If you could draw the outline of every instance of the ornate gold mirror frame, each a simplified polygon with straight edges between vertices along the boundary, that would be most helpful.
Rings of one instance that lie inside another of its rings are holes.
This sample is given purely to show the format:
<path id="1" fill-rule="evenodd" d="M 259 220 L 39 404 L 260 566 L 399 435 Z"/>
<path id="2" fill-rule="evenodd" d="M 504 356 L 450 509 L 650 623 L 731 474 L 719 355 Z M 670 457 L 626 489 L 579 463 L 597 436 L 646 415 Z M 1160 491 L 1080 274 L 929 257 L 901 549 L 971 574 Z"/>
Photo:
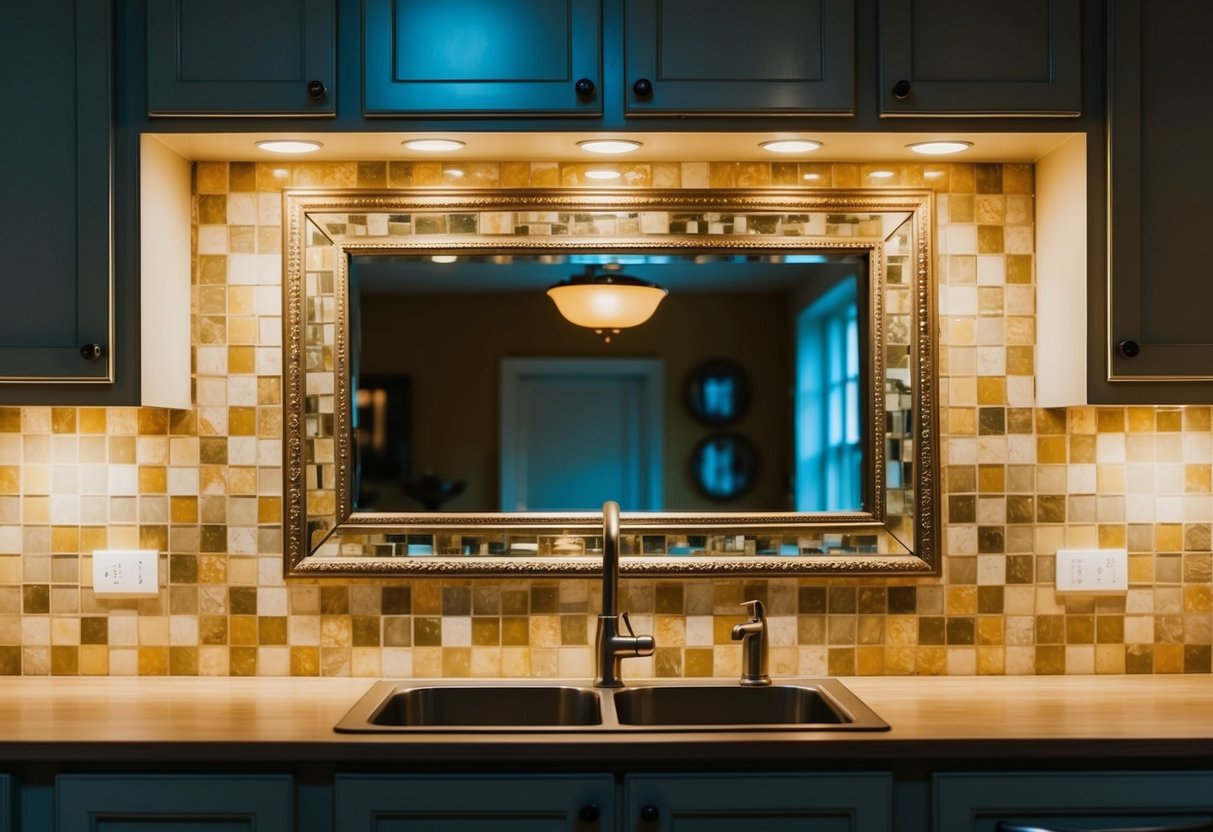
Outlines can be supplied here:
<path id="1" fill-rule="evenodd" d="M 284 195 L 284 419 L 285 559 L 287 576 L 406 576 L 424 574 L 465 576 L 592 575 L 600 570 L 601 513 L 372 513 L 353 510 L 354 457 L 350 371 L 350 305 L 348 293 L 351 256 L 518 254 L 661 251 L 757 254 L 838 253 L 868 258 L 870 327 L 865 359 L 870 398 L 866 418 L 864 511 L 840 513 L 748 512 L 624 512 L 622 572 L 635 575 L 928 575 L 940 572 L 938 505 L 932 194 L 918 190 L 604 191 L 287 191 Z"/>

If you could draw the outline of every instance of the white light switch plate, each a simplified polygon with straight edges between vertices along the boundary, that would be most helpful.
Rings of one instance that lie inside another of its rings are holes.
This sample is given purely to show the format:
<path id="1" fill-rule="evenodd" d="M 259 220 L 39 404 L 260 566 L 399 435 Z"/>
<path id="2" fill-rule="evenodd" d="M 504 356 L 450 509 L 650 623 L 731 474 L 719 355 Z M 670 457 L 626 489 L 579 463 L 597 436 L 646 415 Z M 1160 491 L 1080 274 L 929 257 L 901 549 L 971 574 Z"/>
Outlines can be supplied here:
<path id="1" fill-rule="evenodd" d="M 1081 594 L 1126 594 L 1128 589 L 1127 572 L 1127 549 L 1059 549 L 1056 553 L 1056 588 L 1058 592 Z"/>
<path id="2" fill-rule="evenodd" d="M 95 594 L 100 597 L 153 597 L 158 595 L 160 590 L 159 571 L 159 553 L 155 550 L 93 550 L 93 586 Z"/>

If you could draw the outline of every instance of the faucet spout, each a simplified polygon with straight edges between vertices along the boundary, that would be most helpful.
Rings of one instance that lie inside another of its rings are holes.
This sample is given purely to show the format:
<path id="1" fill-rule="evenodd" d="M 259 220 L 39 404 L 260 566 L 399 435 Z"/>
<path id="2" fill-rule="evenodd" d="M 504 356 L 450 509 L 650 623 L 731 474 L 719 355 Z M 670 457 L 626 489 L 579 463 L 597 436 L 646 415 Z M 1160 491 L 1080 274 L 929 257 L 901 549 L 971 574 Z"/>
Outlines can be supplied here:
<path id="1" fill-rule="evenodd" d="M 608 500 L 603 507 L 603 563 L 602 608 L 597 622 L 596 643 L 596 673 L 594 683 L 596 687 L 614 688 L 623 686 L 620 672 L 622 659 L 628 657 L 640 657 L 652 655 L 655 649 L 655 641 L 651 635 L 636 636 L 626 613 L 620 614 L 618 610 L 620 511 L 618 503 Z M 627 635 L 620 633 L 619 624 L 621 618 Z"/>

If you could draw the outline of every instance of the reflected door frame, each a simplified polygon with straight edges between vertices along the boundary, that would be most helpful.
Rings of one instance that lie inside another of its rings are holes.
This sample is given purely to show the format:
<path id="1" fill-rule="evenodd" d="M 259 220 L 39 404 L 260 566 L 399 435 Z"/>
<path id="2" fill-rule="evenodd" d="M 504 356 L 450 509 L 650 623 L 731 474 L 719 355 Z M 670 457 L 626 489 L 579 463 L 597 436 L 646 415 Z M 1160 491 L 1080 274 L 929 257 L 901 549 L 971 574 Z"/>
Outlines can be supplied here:
<path id="1" fill-rule="evenodd" d="M 547 395 L 563 382 L 617 381 L 630 387 L 631 393 L 623 404 L 627 424 L 621 427 L 625 445 L 615 459 L 620 465 L 619 475 L 630 483 L 631 494 L 608 495 L 609 499 L 617 499 L 626 511 L 661 511 L 664 497 L 663 443 L 664 385 L 664 363 L 661 359 L 625 358 L 502 358 L 500 366 L 500 504 L 503 511 L 546 510 L 532 505 L 528 491 L 531 430 L 528 408 L 535 406 L 534 395 L 540 384 Z M 592 510 L 597 506 L 576 506 L 580 510 Z"/>

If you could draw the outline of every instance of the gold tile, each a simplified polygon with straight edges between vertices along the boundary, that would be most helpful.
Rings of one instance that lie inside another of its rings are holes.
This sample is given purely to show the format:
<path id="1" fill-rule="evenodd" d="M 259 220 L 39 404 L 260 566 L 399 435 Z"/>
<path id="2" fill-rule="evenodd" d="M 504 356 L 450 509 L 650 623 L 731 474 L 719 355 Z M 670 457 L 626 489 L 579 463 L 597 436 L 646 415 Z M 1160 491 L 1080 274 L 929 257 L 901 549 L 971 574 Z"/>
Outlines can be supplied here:
<path id="1" fill-rule="evenodd" d="M 194 167 L 194 191 L 199 194 L 223 194 L 228 192 L 228 164 L 223 162 L 195 162 Z"/>
<path id="2" fill-rule="evenodd" d="M 156 676 L 169 675 L 169 647 L 144 647 L 140 646 L 138 650 L 138 676 Z"/>

